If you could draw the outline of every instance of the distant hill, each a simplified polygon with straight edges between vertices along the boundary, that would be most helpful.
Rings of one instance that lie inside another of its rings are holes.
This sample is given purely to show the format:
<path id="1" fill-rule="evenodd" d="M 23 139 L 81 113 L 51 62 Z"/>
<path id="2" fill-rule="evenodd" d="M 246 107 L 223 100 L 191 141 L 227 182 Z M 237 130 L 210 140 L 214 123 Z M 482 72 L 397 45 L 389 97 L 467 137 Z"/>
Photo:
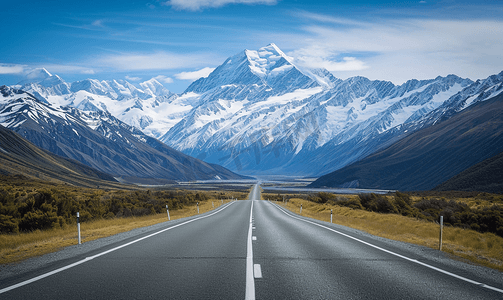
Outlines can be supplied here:
<path id="1" fill-rule="evenodd" d="M 24 177 L 49 181 L 63 182 L 79 186 L 94 187 L 98 186 L 105 187 L 118 187 L 119 184 L 112 176 L 84 165 L 78 162 L 54 155 L 39 148 L 26 140 L 18 134 L 0 125 L 0 174 L 11 176 L 24 176 Z"/>
<path id="2" fill-rule="evenodd" d="M 492 193 L 503 193 L 503 151 L 497 155 L 483 161 L 469 168 L 441 184 L 433 189 L 437 191 L 449 191 L 453 190 L 460 191 L 476 191 Z"/>
<path id="3" fill-rule="evenodd" d="M 408 190 L 430 190 L 442 183 L 472 166 L 496 155 L 503 151 L 503 94 L 491 99 L 477 103 L 465 109 L 446 120 L 430 127 L 418 131 L 402 139 L 385 149 L 341 169 L 323 176 L 310 185 L 314 187 L 351 187 Z"/>

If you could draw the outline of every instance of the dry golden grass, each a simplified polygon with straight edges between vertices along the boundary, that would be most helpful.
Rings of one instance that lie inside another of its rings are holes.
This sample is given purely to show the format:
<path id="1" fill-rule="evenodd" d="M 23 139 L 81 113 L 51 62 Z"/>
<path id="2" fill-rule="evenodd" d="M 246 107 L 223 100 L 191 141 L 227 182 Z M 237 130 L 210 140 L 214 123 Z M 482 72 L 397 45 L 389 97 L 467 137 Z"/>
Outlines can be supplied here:
<path id="1" fill-rule="evenodd" d="M 439 225 L 434 223 L 394 214 L 382 214 L 332 205 L 314 203 L 303 199 L 291 198 L 285 207 L 298 214 L 302 203 L 302 215 L 322 221 L 330 222 L 330 210 L 333 209 L 333 223 L 361 230 L 374 235 L 394 240 L 401 241 L 437 249 L 439 245 Z M 481 233 L 471 230 L 453 227 L 444 227 L 442 251 L 484 266 L 503 271 L 503 238 L 491 233 Z"/>
<path id="2" fill-rule="evenodd" d="M 4 234 L 0 235 L 0 264 L 4 264 L 18 262 L 28 258 L 38 256 L 57 251 L 65 247 L 78 244 L 78 240 L 77 225 L 45 231 L 38 230 L 30 233 L 10 234 Z M 163 222 L 168 221 L 167 213 L 138 217 L 105 219 L 81 223 L 81 237 L 82 243 L 128 231 L 134 229 L 148 226 Z M 176 210 L 170 211 L 170 219 L 174 220 L 187 217 L 198 214 L 196 205 L 192 205 Z M 215 209 L 223 203 L 219 200 L 208 200 L 200 202 L 199 209 L 200 214 L 209 211 L 213 209 L 212 202 Z M 223 200 L 226 204 L 229 200 Z"/>

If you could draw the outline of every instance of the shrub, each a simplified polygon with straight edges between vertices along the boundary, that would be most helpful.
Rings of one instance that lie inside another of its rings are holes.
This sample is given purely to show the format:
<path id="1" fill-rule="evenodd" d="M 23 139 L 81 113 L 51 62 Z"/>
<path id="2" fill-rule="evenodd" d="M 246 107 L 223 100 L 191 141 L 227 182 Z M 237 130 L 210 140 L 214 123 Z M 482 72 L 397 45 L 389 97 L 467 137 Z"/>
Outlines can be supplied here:
<path id="1" fill-rule="evenodd" d="M 19 231 L 18 221 L 15 218 L 11 216 L 0 214 L 0 233 L 18 233 Z"/>
<path id="2" fill-rule="evenodd" d="M 353 209 L 363 209 L 363 207 L 359 200 L 357 199 L 349 199 L 343 198 L 343 199 L 335 201 L 335 204 L 341 206 L 349 207 Z"/>
<path id="3" fill-rule="evenodd" d="M 412 201 L 409 195 L 403 193 L 397 192 L 396 191 L 394 199 L 395 205 L 400 214 L 404 216 L 417 217 L 419 214 L 418 209 L 411 206 Z"/>
<path id="4" fill-rule="evenodd" d="M 394 204 L 390 201 L 388 199 L 385 195 L 376 194 L 372 193 L 368 194 L 361 193 L 359 196 L 361 204 L 366 210 L 375 212 L 386 213 L 398 213 L 398 210 Z"/>
<path id="5" fill-rule="evenodd" d="M 55 212 L 52 211 L 44 212 L 40 210 L 35 211 L 26 213 L 23 217 L 19 222 L 19 229 L 25 231 L 31 231 L 39 229 L 48 229 L 60 227 L 62 224 L 63 219 L 57 216 Z"/>

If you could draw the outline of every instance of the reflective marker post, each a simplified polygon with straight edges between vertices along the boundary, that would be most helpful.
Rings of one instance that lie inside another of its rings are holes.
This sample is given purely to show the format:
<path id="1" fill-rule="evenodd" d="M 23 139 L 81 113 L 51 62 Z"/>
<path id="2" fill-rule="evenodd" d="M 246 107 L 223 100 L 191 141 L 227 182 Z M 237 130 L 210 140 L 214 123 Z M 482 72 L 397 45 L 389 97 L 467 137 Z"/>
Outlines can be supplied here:
<path id="1" fill-rule="evenodd" d="M 302 205 L 301 203 L 300 210 L 300 214 L 302 214 Z"/>
<path id="2" fill-rule="evenodd" d="M 332 223 L 333 217 L 333 211 L 331 208 L 330 222 Z"/>
<path id="3" fill-rule="evenodd" d="M 199 202 L 197 202 L 197 212 L 199 215 Z"/>
<path id="4" fill-rule="evenodd" d="M 442 243 L 443 227 L 443 216 L 440 216 L 440 230 L 439 245 L 439 249 L 441 252 L 442 247 Z"/>
<path id="5" fill-rule="evenodd" d="M 168 218 L 168 220 L 170 220 L 170 216 L 168 206 L 167 204 L 166 206 Z"/>
<path id="6" fill-rule="evenodd" d="M 80 246 L 81 242 L 81 232 L 80 227 L 79 212 L 77 212 L 77 219 L 78 235 L 78 243 Z"/>

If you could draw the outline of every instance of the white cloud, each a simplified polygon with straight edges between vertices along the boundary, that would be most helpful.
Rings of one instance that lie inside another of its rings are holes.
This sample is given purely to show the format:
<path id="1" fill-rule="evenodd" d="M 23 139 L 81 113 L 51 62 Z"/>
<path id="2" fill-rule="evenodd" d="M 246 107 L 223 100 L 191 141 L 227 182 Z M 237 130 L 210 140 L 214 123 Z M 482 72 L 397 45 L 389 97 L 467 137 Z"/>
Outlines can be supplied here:
<path id="1" fill-rule="evenodd" d="M 157 52 L 152 54 L 129 54 L 109 55 L 97 60 L 100 67 L 109 68 L 116 70 L 128 71 L 147 70 L 165 70 L 183 68 L 197 67 L 201 65 L 206 65 L 208 61 L 212 61 L 210 55 L 198 54 L 178 54 L 166 52 Z"/>
<path id="2" fill-rule="evenodd" d="M 0 74 L 22 74 L 24 71 L 25 70 L 23 66 L 19 65 L 0 65 Z"/>
<path id="3" fill-rule="evenodd" d="M 214 68 L 211 68 L 207 67 L 200 70 L 192 72 L 183 72 L 176 74 L 175 75 L 176 78 L 182 80 L 187 80 L 194 81 L 200 78 L 204 77 L 208 77 L 208 76 L 212 71 L 213 73 Z"/>
<path id="4" fill-rule="evenodd" d="M 92 25 L 98 27 L 104 27 L 103 22 L 102 20 L 96 20 L 92 22 Z"/>
<path id="5" fill-rule="evenodd" d="M 142 79 L 139 77 L 130 76 L 126 75 L 125 77 L 127 80 L 134 81 L 138 81 Z"/>
<path id="6" fill-rule="evenodd" d="M 295 58 L 295 63 L 301 66 L 312 68 L 324 68 L 331 72 L 346 71 L 358 71 L 366 69 L 370 67 L 363 61 L 351 56 L 343 56 L 342 58 L 338 58 L 339 56 L 336 52 L 318 45 L 314 45 L 310 47 L 299 49 L 288 54 L 291 55 Z"/>
<path id="7" fill-rule="evenodd" d="M 163 75 L 159 75 L 153 78 L 157 79 L 156 80 L 162 83 L 168 84 L 173 83 L 173 79 L 169 77 Z"/>
<path id="8" fill-rule="evenodd" d="M 370 67 L 364 62 L 354 57 L 344 57 L 339 61 L 330 60 L 319 57 L 300 57 L 298 59 L 302 65 L 308 66 L 312 68 L 324 68 L 331 72 L 350 71 L 362 71 Z"/>
<path id="9" fill-rule="evenodd" d="M 165 5 L 170 6 L 176 9 L 183 10 L 197 11 L 206 8 L 213 8 L 220 7 L 224 6 L 228 4 L 246 4 L 251 5 L 258 4 L 273 5 L 277 4 L 277 0 L 171 0 L 164 2 Z"/>
<path id="10" fill-rule="evenodd" d="M 93 69 L 83 69 L 85 70 L 81 70 L 80 73 L 83 74 L 87 74 L 91 75 L 96 73 L 95 72 Z"/>
<path id="11" fill-rule="evenodd" d="M 291 49 L 298 49 L 287 54 L 297 58 L 298 62 L 315 67 L 324 67 L 332 71 L 336 77 L 343 78 L 359 75 L 375 79 L 391 80 L 397 84 L 413 78 L 420 79 L 433 78 L 439 75 L 453 74 L 474 79 L 483 78 L 503 71 L 503 39 L 497 38 L 503 35 L 503 21 L 493 20 L 449 20 L 419 19 L 377 20 L 373 22 L 364 22 L 333 18 L 322 15 L 304 14 L 310 24 L 301 28 L 306 34 L 279 34 L 268 38 L 275 38 L 276 43 L 286 45 Z"/>
<path id="12" fill-rule="evenodd" d="M 48 64 L 41 64 L 33 66 L 33 68 L 45 68 L 51 72 L 56 74 L 60 74 L 77 73 L 91 75 L 95 74 L 95 70 L 91 68 L 78 66 L 70 65 Z"/>

